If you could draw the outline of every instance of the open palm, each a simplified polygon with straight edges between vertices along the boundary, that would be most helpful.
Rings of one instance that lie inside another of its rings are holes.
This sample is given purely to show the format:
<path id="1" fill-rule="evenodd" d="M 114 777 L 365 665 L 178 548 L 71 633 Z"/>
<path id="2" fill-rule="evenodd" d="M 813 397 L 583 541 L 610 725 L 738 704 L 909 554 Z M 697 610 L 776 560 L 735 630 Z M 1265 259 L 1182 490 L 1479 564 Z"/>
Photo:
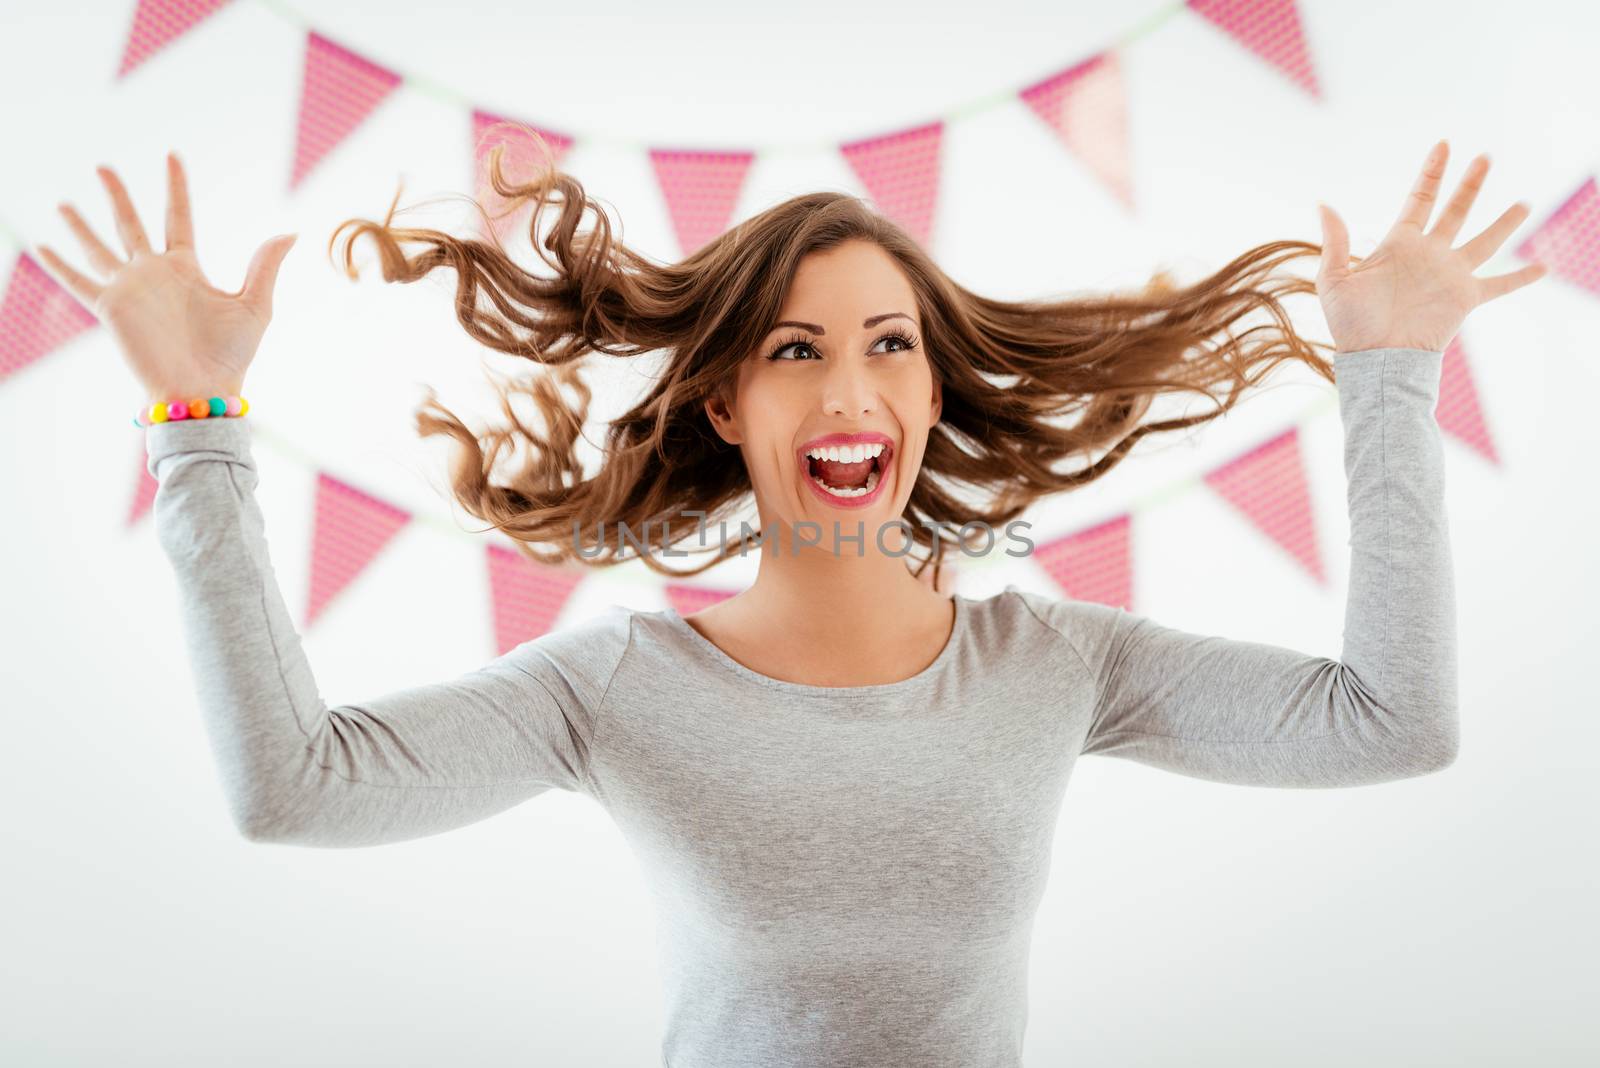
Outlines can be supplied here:
<path id="1" fill-rule="evenodd" d="M 59 207 L 93 267 L 106 278 L 100 283 L 75 270 L 45 246 L 38 249 L 41 257 L 66 288 L 112 331 L 127 362 L 151 400 L 241 392 L 243 378 L 272 316 L 272 290 L 280 264 L 295 240 L 292 234 L 270 239 L 256 251 L 242 289 L 229 293 L 210 284 L 197 263 L 186 179 L 176 154 L 168 154 L 169 195 L 165 251 L 154 251 L 123 184 L 109 167 L 97 168 L 113 205 L 115 222 L 128 258 L 119 257 L 98 238 L 68 203 Z"/>
<path id="2" fill-rule="evenodd" d="M 1441 141 L 1433 147 L 1397 221 L 1377 249 L 1357 266 L 1350 267 L 1348 231 L 1333 209 L 1320 204 L 1324 238 L 1323 256 L 1315 283 L 1336 349 L 1343 353 L 1390 346 L 1443 352 L 1472 308 L 1538 280 L 1548 271 L 1538 262 L 1503 275 L 1479 278 L 1472 273 L 1499 249 L 1531 210 L 1522 202 L 1514 204 L 1478 235 L 1458 248 L 1451 247 L 1481 188 L 1490 163 L 1486 155 L 1475 158 L 1431 231 L 1425 230 L 1441 184 L 1449 154 L 1448 143 Z"/>

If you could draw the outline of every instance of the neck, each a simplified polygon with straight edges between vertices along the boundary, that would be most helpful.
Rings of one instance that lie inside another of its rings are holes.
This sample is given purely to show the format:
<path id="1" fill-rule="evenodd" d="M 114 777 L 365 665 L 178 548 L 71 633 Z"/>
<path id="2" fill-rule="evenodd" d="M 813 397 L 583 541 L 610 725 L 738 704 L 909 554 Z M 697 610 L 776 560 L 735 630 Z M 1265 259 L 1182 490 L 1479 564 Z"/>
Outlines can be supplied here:
<path id="1" fill-rule="evenodd" d="M 831 528 L 823 531 L 819 544 L 797 546 L 793 528 L 774 529 L 760 551 L 757 578 L 742 596 L 751 609 L 770 619 L 783 620 L 787 631 L 825 643 L 873 643 L 876 636 L 891 644 L 895 635 L 932 617 L 944 618 L 946 597 L 934 592 L 929 583 L 912 574 L 902 530 L 890 528 L 883 537 L 887 552 L 876 544 L 875 524 L 862 520 L 862 542 L 842 541 L 836 553 Z M 858 521 L 839 521 L 841 534 L 854 537 Z M 809 529 L 800 532 L 806 537 L 815 536 Z"/>

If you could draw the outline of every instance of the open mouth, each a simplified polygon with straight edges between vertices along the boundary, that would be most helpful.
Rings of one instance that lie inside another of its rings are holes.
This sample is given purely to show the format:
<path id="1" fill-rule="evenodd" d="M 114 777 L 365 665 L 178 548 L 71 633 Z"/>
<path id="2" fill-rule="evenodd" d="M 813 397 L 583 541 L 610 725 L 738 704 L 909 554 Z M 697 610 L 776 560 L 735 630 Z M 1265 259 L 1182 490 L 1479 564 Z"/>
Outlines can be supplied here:
<path id="1" fill-rule="evenodd" d="M 883 441 L 861 443 L 815 446 L 802 453 L 806 474 L 813 487 L 828 499 L 843 503 L 864 503 L 865 499 L 874 496 L 893 453 L 892 445 Z"/>

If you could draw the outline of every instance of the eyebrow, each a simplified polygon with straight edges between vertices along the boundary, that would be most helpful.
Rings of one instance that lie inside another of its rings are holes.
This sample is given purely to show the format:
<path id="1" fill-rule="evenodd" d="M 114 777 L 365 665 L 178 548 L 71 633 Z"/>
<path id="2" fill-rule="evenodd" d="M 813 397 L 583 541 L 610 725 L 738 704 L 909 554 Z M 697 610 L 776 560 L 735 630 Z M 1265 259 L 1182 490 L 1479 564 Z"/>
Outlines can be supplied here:
<path id="1" fill-rule="evenodd" d="M 821 325 L 798 321 L 785 320 L 774 324 L 772 330 L 787 326 L 802 328 L 820 336 L 825 336 L 825 330 Z M 891 312 L 870 317 L 864 320 L 862 324 L 864 328 L 869 328 L 884 320 L 897 317 L 911 321 L 911 317 L 903 313 Z"/>

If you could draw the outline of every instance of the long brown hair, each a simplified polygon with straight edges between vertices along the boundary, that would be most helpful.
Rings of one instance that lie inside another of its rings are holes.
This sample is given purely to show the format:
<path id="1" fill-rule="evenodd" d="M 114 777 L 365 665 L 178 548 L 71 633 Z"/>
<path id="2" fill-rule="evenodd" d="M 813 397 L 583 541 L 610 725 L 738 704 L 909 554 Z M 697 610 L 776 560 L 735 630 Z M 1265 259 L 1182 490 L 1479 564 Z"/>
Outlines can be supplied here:
<path id="1" fill-rule="evenodd" d="M 538 133 L 525 131 L 544 153 L 544 165 L 526 183 L 513 183 L 502 171 L 503 144 L 490 151 L 488 177 L 510 213 L 531 202 L 527 234 L 550 276 L 526 270 L 512 260 L 489 227 L 487 240 L 392 226 L 394 203 L 383 223 L 347 219 L 330 238 L 353 226 L 344 250 L 344 272 L 354 280 L 353 244 L 365 232 L 377 243 L 385 281 L 414 282 L 441 266 L 457 271 L 456 316 L 470 335 L 492 348 L 545 366 L 498 386 L 505 424 L 474 432 L 430 394 L 415 416 L 419 435 L 448 434 L 461 444 L 452 461 L 452 490 L 466 511 L 510 535 L 524 554 L 539 562 L 609 566 L 637 556 L 660 574 L 693 576 L 741 551 L 745 540 L 681 550 L 705 526 L 738 517 L 752 488 L 738 449 L 716 436 L 702 407 L 711 392 L 730 388 L 739 366 L 767 335 L 802 257 L 853 239 L 875 242 L 900 264 L 918 301 L 926 354 L 944 399 L 905 511 L 917 573 L 939 559 L 964 523 L 999 529 L 1044 495 L 1077 487 L 1111 472 L 1146 434 L 1181 430 L 1219 417 L 1282 361 L 1300 360 L 1332 384 L 1333 366 L 1294 330 L 1281 298 L 1316 291 L 1313 282 L 1277 271 L 1292 259 L 1322 253 L 1319 244 L 1286 240 L 1257 245 L 1194 285 L 1179 286 L 1161 271 L 1139 292 L 1011 301 L 982 296 L 954 282 L 903 229 L 856 197 L 836 191 L 798 195 L 739 223 L 676 263 L 654 263 L 613 237 L 610 219 L 575 178 L 560 171 Z M 640 400 L 607 425 L 599 469 L 586 472 L 578 455 L 592 395 L 579 370 L 586 359 L 635 357 L 664 352 L 663 372 Z M 606 524 L 662 533 L 650 543 L 712 558 L 678 569 L 604 534 Z M 1202 393 L 1217 406 L 1200 414 L 1141 423 L 1156 395 Z M 498 461 L 521 443 L 527 456 L 502 484 L 490 481 Z M 532 427 L 512 406 L 516 392 L 531 398 L 542 424 Z M 552 204 L 560 210 L 541 241 L 539 231 Z M 1259 310 L 1268 321 L 1234 330 Z M 429 246 L 408 259 L 401 242 Z M 579 229 L 586 210 L 595 223 Z"/>

